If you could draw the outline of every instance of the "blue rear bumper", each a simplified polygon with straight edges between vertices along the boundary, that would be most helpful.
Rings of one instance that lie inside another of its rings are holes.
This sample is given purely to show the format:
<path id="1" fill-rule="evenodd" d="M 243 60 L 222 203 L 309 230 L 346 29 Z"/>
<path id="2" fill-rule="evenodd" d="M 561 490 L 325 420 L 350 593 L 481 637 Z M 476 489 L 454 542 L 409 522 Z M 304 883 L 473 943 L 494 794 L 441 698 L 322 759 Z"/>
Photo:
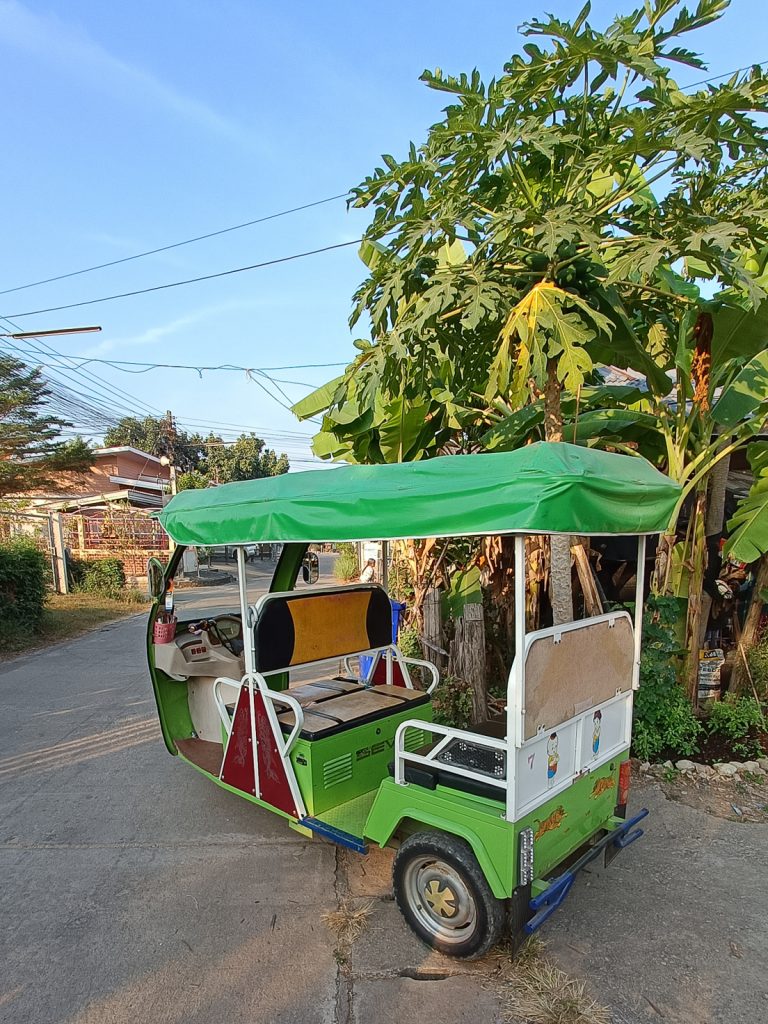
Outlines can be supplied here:
<path id="1" fill-rule="evenodd" d="M 547 881 L 546 887 L 529 901 L 529 907 L 533 914 L 523 929 L 528 936 L 534 933 L 555 911 L 563 903 L 571 888 L 579 871 L 594 860 L 602 853 L 611 849 L 621 851 L 643 835 L 643 829 L 636 827 L 639 822 L 649 814 L 648 809 L 643 809 L 631 819 L 617 822 L 616 826 L 592 846 L 569 868 L 560 875 Z"/>

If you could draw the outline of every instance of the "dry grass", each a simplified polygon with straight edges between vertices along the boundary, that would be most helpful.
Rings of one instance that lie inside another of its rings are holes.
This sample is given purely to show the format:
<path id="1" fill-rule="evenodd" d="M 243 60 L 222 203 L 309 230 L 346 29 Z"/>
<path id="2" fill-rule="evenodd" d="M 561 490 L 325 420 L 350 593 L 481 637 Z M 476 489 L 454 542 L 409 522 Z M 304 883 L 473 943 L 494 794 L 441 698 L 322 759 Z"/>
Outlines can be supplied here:
<path id="1" fill-rule="evenodd" d="M 53 594 L 48 596 L 40 630 L 34 634 L 16 636 L 4 645 L 0 654 L 0 658 L 37 649 L 59 641 L 75 637 L 103 623 L 116 620 L 148 609 L 149 603 L 142 593 L 135 591 L 127 591 L 119 600 L 96 594 L 76 593 L 67 595 Z"/>
<path id="2" fill-rule="evenodd" d="M 515 953 L 511 941 L 502 942 L 488 957 L 487 963 L 497 981 L 504 982 L 510 982 L 515 979 L 521 970 L 525 970 L 529 965 L 541 961 L 545 945 L 538 936 L 531 936 Z"/>
<path id="3" fill-rule="evenodd" d="M 585 984 L 570 977 L 557 967 L 545 960 L 539 960 L 520 968 L 518 976 L 509 983 L 507 1019 L 514 1020 L 524 1019 L 528 1024 L 611 1024 L 611 1016 L 608 1010 L 591 999 L 586 992 Z"/>
<path id="4" fill-rule="evenodd" d="M 608 1010 L 597 1003 L 587 994 L 585 984 L 572 978 L 546 958 L 544 954 L 545 946 L 538 937 L 532 937 L 514 956 L 511 949 L 502 948 L 492 956 L 490 963 L 494 969 L 496 984 L 501 983 L 501 995 L 505 1008 L 505 1020 L 530 1024 L 611 1024 L 611 1016 Z"/>
<path id="5" fill-rule="evenodd" d="M 336 935 L 338 948 L 348 947 L 361 935 L 367 926 L 368 919 L 371 915 L 374 901 L 372 900 L 362 906 L 355 908 L 348 902 L 343 902 L 338 910 L 323 914 L 322 919 L 326 926 Z"/>

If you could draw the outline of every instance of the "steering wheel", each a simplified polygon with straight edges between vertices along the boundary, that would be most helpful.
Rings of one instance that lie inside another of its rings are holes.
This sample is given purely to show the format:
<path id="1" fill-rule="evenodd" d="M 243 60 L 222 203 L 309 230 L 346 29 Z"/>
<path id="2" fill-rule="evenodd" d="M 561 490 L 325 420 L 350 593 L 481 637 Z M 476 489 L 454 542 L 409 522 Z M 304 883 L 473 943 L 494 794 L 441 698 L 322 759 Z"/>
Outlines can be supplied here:
<path id="1" fill-rule="evenodd" d="M 242 638 L 242 624 L 239 619 L 233 616 L 224 615 L 219 616 L 217 620 L 208 620 L 207 627 L 209 633 L 217 644 L 224 646 L 233 656 L 238 657 L 242 652 L 243 647 Z M 218 624 L 220 620 L 225 620 L 237 623 L 237 634 L 233 636 L 229 637 L 224 636 L 220 629 Z"/>

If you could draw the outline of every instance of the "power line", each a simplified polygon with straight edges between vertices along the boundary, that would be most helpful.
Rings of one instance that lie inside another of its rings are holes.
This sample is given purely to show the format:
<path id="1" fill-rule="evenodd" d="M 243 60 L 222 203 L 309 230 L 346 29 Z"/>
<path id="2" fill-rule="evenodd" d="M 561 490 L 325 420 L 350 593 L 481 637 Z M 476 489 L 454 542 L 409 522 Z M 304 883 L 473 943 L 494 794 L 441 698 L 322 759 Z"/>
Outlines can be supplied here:
<path id="1" fill-rule="evenodd" d="M 37 344 L 29 339 L 24 339 L 32 350 L 32 358 L 43 357 L 47 362 L 52 356 L 61 361 L 65 360 L 71 365 L 65 367 L 63 373 L 60 367 L 53 366 L 49 368 L 70 380 L 74 380 L 81 387 L 80 380 L 74 378 L 81 378 L 87 382 L 85 389 L 101 398 L 102 395 L 106 396 L 107 408 L 111 414 L 115 409 L 115 396 L 121 405 L 126 408 L 124 399 L 131 403 L 127 408 L 130 414 L 134 414 L 136 403 L 152 413 L 161 412 L 148 404 L 92 372 L 73 365 L 74 361 L 71 357 L 56 351 L 50 344 L 40 337 Z M 14 349 L 29 359 L 30 353 L 24 353 L 20 346 L 13 344 Z M 19 327 L 8 318 L 0 318 L 13 327 Z M 95 385 L 97 391 L 93 391 L 93 386 L 87 385 Z"/>
<path id="2" fill-rule="evenodd" d="M 24 290 L 122 264 L 232 232 L 345 198 L 346 192 L 268 215 L 181 241 L 97 265 L 66 273 L 11 288 L 0 290 L 0 295 Z"/>
<path id="3" fill-rule="evenodd" d="M 684 91 L 727 78 L 732 76 L 749 70 L 753 67 L 760 67 L 768 63 L 768 59 L 760 61 L 752 62 L 748 65 L 738 68 L 734 70 L 680 87 L 682 92 Z"/>
<path id="4" fill-rule="evenodd" d="M 349 241 L 338 243 L 246 266 L 234 268 L 229 270 L 136 290 L 58 306 L 9 314 L 10 317 L 24 317 L 93 305 L 98 303 L 170 289 L 210 280 L 293 261 L 310 256 L 360 244 L 364 239 L 360 238 Z"/>
<path id="5" fill-rule="evenodd" d="M 0 291 L 1 296 L 118 265 L 232 232 L 345 198 L 350 193 L 346 192 L 338 194 L 197 236 L 115 260 L 6 289 Z M 351 241 L 308 251 L 286 257 L 213 274 L 124 293 L 120 293 L 91 300 L 33 311 L 10 314 L 21 317 L 69 309 L 190 284 L 290 261 L 354 244 L 359 244 L 363 239 Z M 679 87 L 681 91 L 686 91 L 768 64 L 768 58 L 721 74 Z M 637 99 L 626 106 L 637 105 L 644 101 Z"/>
<path id="6" fill-rule="evenodd" d="M 142 416 L 144 412 L 128 407 L 120 408 L 108 394 L 104 397 L 92 387 L 75 379 L 69 369 L 46 365 L 46 386 L 48 390 L 48 404 L 52 411 L 76 423 L 79 430 L 62 430 L 61 434 L 77 436 L 81 432 L 101 434 L 118 424 L 121 414 Z M 305 443 L 309 441 L 311 436 L 303 432 L 272 430 L 254 425 L 229 424 L 216 421 L 182 421 L 184 425 L 205 427 L 211 432 L 216 429 L 222 437 L 221 444 L 234 444 L 242 433 L 258 433 L 266 444 L 285 451 L 294 463 L 302 461 L 308 452 Z M 23 349 L 6 337 L 3 341 L 25 359 L 44 357 L 48 354 L 35 345 L 32 352 Z M 90 401 L 49 375 L 51 372 L 76 383 L 79 388 L 93 396 Z M 63 359 L 67 357 L 53 351 L 53 355 Z M 94 382 L 98 388 L 101 378 L 95 377 Z M 225 438 L 226 434 L 235 435 L 230 441 Z M 27 339 L 28 347 L 32 347 L 32 341 Z M 72 373 L 80 373 L 76 368 Z"/>
<path id="7" fill-rule="evenodd" d="M 156 369 L 183 369 L 203 372 L 221 370 L 243 372 L 249 371 L 258 372 L 266 372 L 302 369 L 328 368 L 348 365 L 349 360 L 334 362 L 261 367 L 249 367 L 230 364 L 223 364 L 207 366 L 198 366 L 191 364 L 175 364 L 120 360 L 114 360 L 92 357 L 65 356 L 80 367 L 93 363 L 111 366 L 124 372 L 141 373 Z M 126 367 L 138 367 L 142 369 L 131 370 Z M 283 383 L 299 383 L 301 382 L 281 381 Z"/>
<path id="8" fill-rule="evenodd" d="M 245 373 L 246 377 L 255 384 L 267 395 L 290 413 L 292 409 L 292 398 L 282 389 L 281 384 L 294 384 L 298 386 L 312 388 L 314 384 L 307 384 L 302 381 L 280 381 L 270 376 L 263 370 L 259 370 L 249 367 L 219 367 L 223 370 L 238 370 Z M 269 381 L 283 397 L 273 394 L 259 378 Z M 202 379 L 204 370 L 212 368 L 198 367 L 187 367 L 188 370 L 196 370 Z M 152 369 L 161 369 L 152 365 L 147 367 L 145 372 Z M 41 350 L 37 347 L 33 354 L 40 354 Z M 320 421 L 310 418 L 309 422 L 315 423 Z M 129 415 L 133 416 L 135 412 L 131 410 Z M 93 393 L 92 388 L 85 388 Z M 74 373 L 81 373 L 77 369 Z M 101 380 L 100 376 L 97 380 Z"/>
<path id="9" fill-rule="evenodd" d="M 69 357 L 51 350 L 54 355 L 65 358 L 74 366 L 81 368 L 93 362 L 112 366 L 123 372 L 136 373 L 145 373 L 152 370 L 161 369 L 191 370 L 197 372 L 201 377 L 204 372 L 219 371 L 228 371 L 249 374 L 257 373 L 276 384 L 285 384 L 309 388 L 316 388 L 317 384 L 297 380 L 274 377 L 267 373 L 265 368 L 240 366 L 232 364 L 224 364 L 216 366 L 198 366 L 191 364 L 133 363 L 126 364 L 124 361 L 74 357 Z M 139 366 L 143 369 L 131 370 L 127 369 L 126 365 Z M 327 364 L 329 366 L 343 366 L 348 364 L 343 362 Z M 39 354 L 39 350 L 33 350 L 32 356 Z M 100 380 L 104 378 L 94 378 Z"/>
<path id="10" fill-rule="evenodd" d="M 116 411 L 114 401 L 110 406 L 91 389 L 84 386 L 80 380 L 76 380 L 65 370 L 46 366 L 45 381 L 50 395 L 54 400 L 47 403 L 68 418 L 72 418 L 73 412 L 80 415 L 84 423 L 90 428 L 104 429 L 115 424 L 118 418 L 115 414 L 120 412 L 119 407 Z M 90 400 L 82 397 L 68 386 L 68 382 L 74 382 L 84 391 L 90 391 L 92 396 Z M 25 360 L 29 361 L 29 356 L 12 343 L 6 340 L 5 344 L 20 354 Z M 38 351 L 37 356 L 45 354 Z M 57 376 L 64 379 L 58 381 Z"/>

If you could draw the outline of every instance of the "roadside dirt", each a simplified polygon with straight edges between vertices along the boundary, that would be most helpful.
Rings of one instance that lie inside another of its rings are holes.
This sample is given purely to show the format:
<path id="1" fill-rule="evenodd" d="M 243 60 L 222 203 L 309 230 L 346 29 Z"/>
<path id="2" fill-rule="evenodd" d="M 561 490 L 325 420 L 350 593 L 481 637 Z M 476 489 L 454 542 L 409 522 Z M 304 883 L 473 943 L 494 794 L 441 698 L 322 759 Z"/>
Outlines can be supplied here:
<path id="1" fill-rule="evenodd" d="M 668 799 L 731 821 L 768 823 L 768 777 L 755 776 L 751 779 L 738 781 L 717 777 L 706 779 L 670 773 L 668 777 L 659 779 L 660 788 Z"/>

